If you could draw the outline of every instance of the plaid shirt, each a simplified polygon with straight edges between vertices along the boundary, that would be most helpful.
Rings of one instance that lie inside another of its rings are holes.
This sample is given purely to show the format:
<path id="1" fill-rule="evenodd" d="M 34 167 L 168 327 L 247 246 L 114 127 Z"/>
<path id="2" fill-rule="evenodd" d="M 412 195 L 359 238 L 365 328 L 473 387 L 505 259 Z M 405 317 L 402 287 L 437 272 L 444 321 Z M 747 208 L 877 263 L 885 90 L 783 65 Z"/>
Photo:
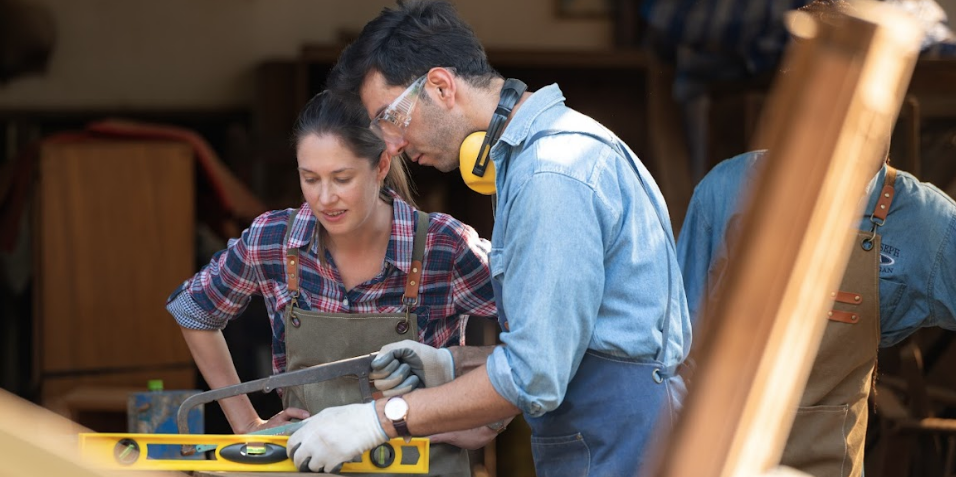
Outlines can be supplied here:
<path id="1" fill-rule="evenodd" d="M 296 213 L 288 245 L 300 249 L 300 290 L 297 302 L 301 309 L 327 313 L 398 313 L 404 311 L 401 302 L 412 253 L 415 223 L 414 208 L 396 197 L 393 206 L 392 232 L 381 273 L 372 279 L 346 291 L 330 254 L 326 253 L 326 265 L 319 264 L 316 244 L 311 241 L 317 221 L 306 203 L 299 208 L 268 212 L 258 217 L 239 239 L 231 239 L 226 249 L 215 254 L 210 263 L 176 289 L 167 300 L 167 308 L 181 326 L 192 329 L 209 330 L 221 329 L 243 312 L 252 295 L 261 295 L 264 299 L 272 326 L 273 372 L 280 373 L 286 369 L 283 315 L 292 300 L 286 283 L 284 261 L 286 249 L 283 245 L 289 214 Z M 464 330 L 468 315 L 493 317 L 497 314 L 488 266 L 489 242 L 478 237 L 474 229 L 446 214 L 432 212 L 428 230 L 418 307 L 413 310 L 418 316 L 420 342 L 436 347 L 464 345 Z"/>

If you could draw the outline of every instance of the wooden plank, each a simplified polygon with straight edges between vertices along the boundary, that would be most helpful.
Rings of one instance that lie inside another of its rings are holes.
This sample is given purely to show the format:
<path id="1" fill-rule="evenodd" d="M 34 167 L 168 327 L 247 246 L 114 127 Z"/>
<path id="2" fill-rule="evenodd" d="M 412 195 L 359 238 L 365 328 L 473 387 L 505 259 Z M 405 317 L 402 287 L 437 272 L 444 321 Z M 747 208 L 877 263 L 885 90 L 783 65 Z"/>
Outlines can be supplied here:
<path id="1" fill-rule="evenodd" d="M 917 27 L 880 3 L 859 1 L 854 16 L 845 17 L 841 26 L 819 22 L 806 14 L 795 14 L 791 28 L 798 40 L 784 61 L 790 73 L 780 78 L 772 93 L 758 141 L 770 149 L 747 213 L 743 216 L 738 249 L 734 247 L 720 299 L 713 303 L 694 352 L 698 366 L 682 415 L 660 459 L 647 475 L 666 477 L 728 477 L 764 475 L 777 465 L 824 328 L 828 292 L 836 289 L 849 256 L 853 226 L 865 185 L 879 165 L 885 145 L 873 140 L 893 124 L 915 63 L 920 35 Z"/>

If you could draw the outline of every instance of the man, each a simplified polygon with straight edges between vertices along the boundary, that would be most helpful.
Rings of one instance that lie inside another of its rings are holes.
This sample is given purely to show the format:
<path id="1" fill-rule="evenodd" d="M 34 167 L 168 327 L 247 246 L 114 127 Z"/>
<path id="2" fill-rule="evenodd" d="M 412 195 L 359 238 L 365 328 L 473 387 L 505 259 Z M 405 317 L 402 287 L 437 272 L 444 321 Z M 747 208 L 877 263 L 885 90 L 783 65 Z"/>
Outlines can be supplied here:
<path id="1" fill-rule="evenodd" d="M 858 236 L 829 318 L 781 463 L 818 477 L 861 475 L 867 419 L 867 405 L 878 348 L 898 343 L 921 327 L 938 326 L 956 331 L 956 203 L 933 185 L 920 182 L 913 176 L 884 164 L 869 183 Z M 706 320 L 706 298 L 716 292 L 728 259 L 732 260 L 739 212 L 763 162 L 764 151 L 755 151 L 721 162 L 695 188 L 678 242 L 679 257 L 692 316 L 696 327 L 702 315 Z"/>
<path id="2" fill-rule="evenodd" d="M 499 138 L 491 142 L 490 157 L 496 170 L 497 210 L 490 259 L 502 327 L 501 342 L 476 369 L 455 379 L 447 353 L 414 346 L 382 349 L 381 356 L 398 358 L 416 370 L 426 385 L 399 398 L 331 409 L 313 417 L 289 440 L 290 454 L 300 468 L 327 469 L 393 436 L 421 436 L 482 426 L 523 412 L 532 430 L 532 449 L 538 475 L 635 475 L 641 464 L 643 451 L 658 422 L 665 428 L 674 419 L 685 389 L 675 371 L 690 347 L 689 321 L 667 210 L 656 184 L 638 158 L 615 135 L 595 121 L 566 107 L 557 84 L 529 94 L 491 69 L 479 40 L 448 3 L 411 1 L 383 11 L 343 53 L 330 76 L 329 88 L 360 97 L 391 152 L 447 172 L 459 167 L 459 147 L 468 134 L 488 129 L 497 110 L 507 121 Z M 469 167 L 476 156 L 465 154 Z"/>

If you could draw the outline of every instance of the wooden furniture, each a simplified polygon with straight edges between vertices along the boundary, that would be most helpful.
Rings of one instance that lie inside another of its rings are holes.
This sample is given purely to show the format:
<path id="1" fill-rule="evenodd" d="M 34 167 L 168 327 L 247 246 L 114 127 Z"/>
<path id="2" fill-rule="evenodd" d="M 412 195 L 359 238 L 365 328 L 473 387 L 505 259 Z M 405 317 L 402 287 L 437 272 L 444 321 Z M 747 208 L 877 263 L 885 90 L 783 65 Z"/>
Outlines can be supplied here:
<path id="1" fill-rule="evenodd" d="M 915 339 L 912 337 L 897 347 L 900 363 L 900 376 L 883 376 L 877 383 L 878 390 L 875 399 L 879 429 L 879 434 L 877 459 L 868 467 L 876 477 L 915 475 L 938 476 L 942 477 L 956 475 L 956 419 L 938 417 L 937 410 L 942 405 L 953 407 L 956 403 L 956 397 L 952 391 L 931 387 L 925 382 L 922 352 Z"/>
<path id="2" fill-rule="evenodd" d="M 40 402 L 100 431 L 125 431 L 126 395 L 132 389 L 145 390 L 148 379 L 162 379 L 169 390 L 194 388 L 195 372 L 191 357 L 175 321 L 165 309 L 165 299 L 194 269 L 194 162 L 191 148 L 182 143 L 150 141 L 47 141 L 40 149 L 36 203 L 34 361 L 35 382 L 40 388 Z M 83 411 L 111 411 L 102 406 L 113 401 L 119 421 L 84 422 Z M 114 428 L 97 428 L 97 423 L 108 425 Z M 91 395 L 100 396 L 92 401 L 83 397 Z"/>

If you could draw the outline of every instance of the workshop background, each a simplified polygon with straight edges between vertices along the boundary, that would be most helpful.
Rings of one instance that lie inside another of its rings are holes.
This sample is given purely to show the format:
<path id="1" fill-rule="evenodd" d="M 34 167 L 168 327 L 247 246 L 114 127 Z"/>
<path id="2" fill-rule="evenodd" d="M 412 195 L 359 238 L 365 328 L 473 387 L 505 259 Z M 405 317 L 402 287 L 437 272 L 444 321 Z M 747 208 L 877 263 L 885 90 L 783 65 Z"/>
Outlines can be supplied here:
<path id="1" fill-rule="evenodd" d="M 163 306 L 168 294 L 265 210 L 297 206 L 301 201 L 290 134 L 298 109 L 320 89 L 341 48 L 391 0 L 0 0 L 0 379 L 0 387 L 98 431 L 127 432 L 127 395 L 146 390 L 148 380 L 162 380 L 166 390 L 205 389 L 176 325 Z M 487 48 L 490 62 L 506 76 L 524 79 L 532 90 L 557 81 L 567 96 L 567 105 L 593 116 L 619 134 L 641 157 L 661 185 L 677 234 L 694 184 L 714 163 L 747 150 L 772 74 L 714 81 L 690 103 L 674 100 L 675 64 L 645 44 L 647 27 L 638 13 L 641 0 L 453 0 Z M 956 62 L 945 55 L 928 55 L 918 66 L 894 135 L 893 163 L 955 195 L 956 178 Z M 920 333 L 906 344 L 883 353 L 881 391 L 897 397 L 903 413 L 912 402 L 924 402 L 937 417 L 956 417 L 956 350 L 948 332 Z M 420 202 L 425 210 L 449 212 L 490 238 L 493 220 L 489 199 L 468 191 L 458 176 L 412 165 Z M 268 376 L 270 332 L 261 302 L 253 302 L 245 316 L 225 329 L 242 380 Z M 533 475 L 527 431 L 519 419 L 493 444 L 475 453 L 475 475 Z M 955 449 L 951 441 L 915 436 L 920 458 L 944 458 Z M 472 321 L 467 337 L 470 344 L 494 343 L 498 324 Z M 206 406 L 206 433 L 229 433 L 217 405 Z M 279 404 L 274 395 L 252 396 L 262 415 L 271 415 Z M 881 424 L 879 412 L 871 420 L 872 448 L 894 427 Z M 956 0 L 937 0 L 943 12 L 956 17 Z"/>

